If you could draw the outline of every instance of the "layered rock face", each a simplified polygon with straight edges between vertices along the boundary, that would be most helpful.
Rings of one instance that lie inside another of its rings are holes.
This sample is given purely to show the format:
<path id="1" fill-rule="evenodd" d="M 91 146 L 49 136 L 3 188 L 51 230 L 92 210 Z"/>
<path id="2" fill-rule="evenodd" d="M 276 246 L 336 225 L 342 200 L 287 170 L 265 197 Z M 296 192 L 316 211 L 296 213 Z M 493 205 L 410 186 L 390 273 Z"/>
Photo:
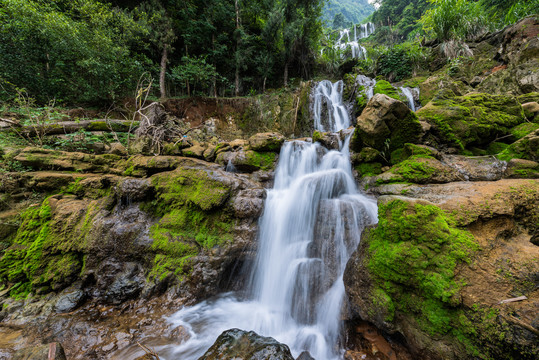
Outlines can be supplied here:
<path id="1" fill-rule="evenodd" d="M 15 155 L 19 162 L 38 171 L 1 174 L 2 207 L 0 232 L 3 250 L 0 260 L 0 277 L 4 286 L 0 318 L 13 329 L 24 327 L 28 342 L 39 341 L 48 336 L 65 344 L 68 358 L 100 358 L 134 343 L 133 339 L 152 330 L 156 336 L 166 337 L 173 330 L 159 318 L 171 303 L 176 303 L 168 311 L 209 297 L 226 290 L 241 287 L 243 265 L 250 262 L 256 247 L 257 221 L 262 211 L 265 194 L 263 178 L 271 178 L 271 171 L 254 174 L 226 172 L 223 165 L 177 156 L 136 156 L 129 158 L 112 155 L 95 155 L 28 148 Z M 128 308 L 142 315 L 145 325 L 132 326 L 136 315 L 129 316 L 125 326 L 108 322 Z M 270 147 L 275 151 L 275 142 L 283 142 L 282 137 L 273 134 L 268 137 L 261 135 L 256 138 L 258 148 Z M 13 352 L 25 344 L 14 345 L 7 345 Z M 91 341 L 90 333 L 99 334 L 97 339 Z M 116 339 L 118 333 L 125 334 L 124 338 Z M 62 314 L 70 314 L 68 323 Z M 266 164 L 268 169 L 273 166 L 273 161 Z"/>
<path id="2" fill-rule="evenodd" d="M 360 247 L 348 263 L 344 279 L 353 318 L 358 317 L 371 323 L 387 334 L 402 334 L 415 357 L 426 359 L 467 359 L 471 357 L 507 359 L 533 359 L 537 353 L 538 320 L 536 309 L 539 301 L 536 276 L 539 270 L 539 247 L 532 242 L 538 230 L 539 184 L 536 180 L 502 180 L 494 182 L 459 182 L 443 185 L 403 185 L 381 186 L 377 191 L 388 194 L 379 198 L 379 225 L 363 232 Z"/>

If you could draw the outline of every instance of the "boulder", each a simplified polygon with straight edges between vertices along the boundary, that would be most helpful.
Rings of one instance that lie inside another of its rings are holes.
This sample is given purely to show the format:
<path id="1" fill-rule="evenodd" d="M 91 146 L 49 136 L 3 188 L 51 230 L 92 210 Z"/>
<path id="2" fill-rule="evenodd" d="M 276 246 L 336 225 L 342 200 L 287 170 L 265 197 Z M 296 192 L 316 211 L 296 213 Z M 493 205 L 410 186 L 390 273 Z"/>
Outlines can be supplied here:
<path id="1" fill-rule="evenodd" d="M 515 158 L 517 158 L 535 161 L 539 161 L 539 129 L 538 129 L 527 135 L 521 139 L 512 144 L 498 155 L 498 158 L 505 160 L 509 160 Z"/>
<path id="2" fill-rule="evenodd" d="M 213 344 L 199 360 L 219 360 L 224 359 L 247 360 L 294 360 L 287 345 L 278 342 L 273 338 L 261 336 L 252 331 L 248 332 L 238 329 L 230 329 L 222 333 Z"/>
<path id="3" fill-rule="evenodd" d="M 368 103 L 362 113 L 357 119 L 357 123 L 355 136 L 359 139 L 364 146 L 370 147 L 380 151 L 392 151 L 401 147 L 406 143 L 411 143 L 418 142 L 421 136 L 422 128 L 415 114 L 402 102 L 383 94 L 376 94 Z"/>
<path id="4" fill-rule="evenodd" d="M 539 349 L 538 315 L 535 309 L 538 299 L 536 274 L 539 269 L 539 248 L 533 242 L 537 233 L 539 214 L 539 183 L 534 180 L 502 180 L 494 182 L 462 182 L 450 184 L 406 187 L 407 198 L 396 195 L 379 197 L 379 224 L 364 231 L 358 250 L 348 262 L 344 277 L 345 286 L 353 316 L 373 324 L 384 333 L 401 334 L 406 340 L 414 358 L 431 359 L 469 359 L 480 353 L 489 358 L 505 358 L 534 359 Z M 400 194 L 402 190 L 395 188 L 392 193 Z"/>
<path id="5" fill-rule="evenodd" d="M 252 150 L 244 150 L 240 149 L 232 152 L 222 152 L 217 155 L 216 162 L 226 167 L 230 162 L 238 172 L 247 172 L 249 173 L 260 170 L 268 170 L 273 168 L 275 164 L 276 156 L 275 152 L 259 152 Z"/>
<path id="6" fill-rule="evenodd" d="M 526 121 L 522 107 L 515 97 L 511 96 L 495 95 L 476 93 L 472 93 L 467 95 L 433 100 L 416 112 L 420 121 L 427 122 L 433 126 L 424 139 L 426 144 L 440 149 L 446 147 L 455 147 L 462 150 L 474 146 L 486 146 L 499 138 L 510 134 L 510 129 Z"/>
<path id="7" fill-rule="evenodd" d="M 281 147 L 285 140 L 284 136 L 278 133 L 257 133 L 249 138 L 248 142 L 251 149 L 256 151 L 279 152 Z"/>
<path id="8" fill-rule="evenodd" d="M 69 289 L 62 292 L 60 296 L 55 305 L 55 311 L 58 313 L 66 313 L 72 311 L 78 307 L 84 300 L 85 296 L 84 292 L 80 289 Z"/>
<path id="9" fill-rule="evenodd" d="M 190 147 L 183 149 L 182 150 L 182 155 L 188 157 L 192 157 L 200 159 L 204 159 L 204 153 L 206 149 L 206 148 L 202 146 L 203 145 L 197 143 Z"/>
<path id="10" fill-rule="evenodd" d="M 529 102 L 527 103 L 522 104 L 522 106 L 526 115 L 528 119 L 532 120 L 539 115 L 539 103 L 537 102 Z"/>
<path id="11" fill-rule="evenodd" d="M 508 163 L 504 175 L 505 178 L 539 178 L 539 163 L 534 161 L 527 160 L 521 159 L 511 159 Z"/>
<path id="12" fill-rule="evenodd" d="M 66 360 L 66 358 L 63 347 L 60 343 L 54 342 L 53 343 L 24 348 L 17 351 L 13 354 L 12 360 Z"/>

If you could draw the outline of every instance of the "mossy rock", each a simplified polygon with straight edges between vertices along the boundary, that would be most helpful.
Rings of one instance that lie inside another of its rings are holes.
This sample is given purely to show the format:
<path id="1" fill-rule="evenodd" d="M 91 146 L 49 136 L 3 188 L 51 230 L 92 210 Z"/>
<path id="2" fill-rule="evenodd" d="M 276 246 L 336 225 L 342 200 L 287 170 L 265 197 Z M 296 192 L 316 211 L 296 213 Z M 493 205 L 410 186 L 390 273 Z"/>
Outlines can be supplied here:
<path id="1" fill-rule="evenodd" d="M 406 322 L 408 326 L 405 331 L 413 331 L 416 335 L 413 341 L 434 347 L 428 350 L 441 358 L 449 349 L 439 348 L 431 338 L 436 339 L 444 338 L 446 343 L 452 343 L 463 350 L 465 356 L 470 329 L 462 323 L 467 323 L 457 308 L 461 303 L 459 293 L 464 285 L 457 276 L 459 265 L 471 262 L 479 246 L 472 235 L 467 231 L 457 228 L 453 219 L 433 204 L 423 201 L 393 196 L 379 198 L 379 223 L 377 227 L 366 230 L 362 237 L 361 252 L 354 254 L 346 269 L 344 279 L 353 311 L 358 312 L 362 319 L 372 322 L 380 329 L 391 332 L 397 331 L 396 324 Z M 362 276 L 365 271 L 368 275 Z"/>
<path id="2" fill-rule="evenodd" d="M 538 129 L 512 144 L 496 156 L 501 160 L 520 159 L 535 161 L 539 160 L 539 129 Z"/>
<path id="3" fill-rule="evenodd" d="M 464 179 L 460 173 L 453 168 L 444 164 L 435 158 L 423 155 L 414 155 L 399 163 L 386 172 L 376 177 L 376 185 L 392 183 L 399 183 L 403 182 L 420 184 L 439 183 L 446 183 L 463 180 Z"/>
<path id="4" fill-rule="evenodd" d="M 441 155 L 437 150 L 431 147 L 425 145 L 421 145 L 415 144 L 407 143 L 401 148 L 396 150 L 391 153 L 391 164 L 397 164 L 413 156 L 419 156 L 440 159 Z"/>
<path id="5" fill-rule="evenodd" d="M 147 211 L 152 212 L 161 219 L 150 228 L 150 236 L 153 241 L 151 249 L 156 253 L 152 263 L 152 268 L 149 274 L 150 279 L 161 281 L 169 277 L 178 281 L 183 281 L 189 275 L 192 268 L 192 258 L 201 252 L 233 240 L 233 233 L 234 221 L 225 207 L 231 191 L 230 184 L 219 176 L 225 176 L 209 169 L 193 168 L 179 168 L 174 171 L 167 173 L 154 175 L 151 180 L 156 190 L 156 199 L 141 206 Z"/>
<path id="6" fill-rule="evenodd" d="M 374 90 L 374 94 L 383 94 L 400 101 L 406 101 L 406 98 L 399 94 L 398 90 L 389 83 L 388 81 L 384 80 L 379 80 L 375 85 Z"/>
<path id="7" fill-rule="evenodd" d="M 518 102 L 521 104 L 523 104 L 533 102 L 538 102 L 539 104 L 539 92 L 533 92 L 525 94 L 524 94 L 517 97 Z"/>
<path id="8" fill-rule="evenodd" d="M 419 142 L 423 131 L 416 115 L 405 104 L 386 95 L 380 94 L 376 94 L 369 102 L 362 114 L 357 119 L 357 124 L 356 129 L 352 143 L 353 148 L 356 152 L 363 146 L 370 147 L 384 153 L 386 158 L 389 158 L 390 152 L 400 148 L 406 143 L 415 142 Z"/>
<path id="9" fill-rule="evenodd" d="M 371 176 L 375 176 L 381 174 L 383 165 L 380 163 L 362 163 L 354 167 L 354 168 L 358 173 L 360 177 Z"/>
<path id="10" fill-rule="evenodd" d="M 478 147 L 485 146 L 499 138 L 510 134 L 510 129 L 524 122 L 525 118 L 522 107 L 514 97 L 476 93 L 468 95 L 434 100 L 421 109 L 417 113 L 420 121 L 425 121 L 434 126 L 432 131 L 439 146 L 449 146 L 456 147 L 462 150 L 473 146 Z"/>

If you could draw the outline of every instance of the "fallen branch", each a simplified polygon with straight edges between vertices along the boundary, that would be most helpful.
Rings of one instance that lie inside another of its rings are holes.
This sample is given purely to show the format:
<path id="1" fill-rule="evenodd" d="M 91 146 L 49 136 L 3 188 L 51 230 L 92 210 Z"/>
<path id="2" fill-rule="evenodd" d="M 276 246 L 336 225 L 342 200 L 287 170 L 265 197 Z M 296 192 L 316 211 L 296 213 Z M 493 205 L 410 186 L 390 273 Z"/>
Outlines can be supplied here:
<path id="1" fill-rule="evenodd" d="M 130 120 L 106 120 L 91 120 L 75 122 L 76 121 L 67 121 L 47 124 L 39 126 L 26 126 L 18 124 L 17 125 L 13 125 L 7 128 L 0 128 L 0 132 L 18 131 L 29 136 L 35 136 L 36 134 L 57 135 L 63 135 L 77 132 L 81 130 L 90 131 L 101 131 L 108 132 L 112 130 L 116 132 L 128 132 L 132 123 Z"/>
<path id="2" fill-rule="evenodd" d="M 154 359 L 152 360 L 158 360 L 160 359 L 157 353 L 153 350 L 137 341 L 137 344 L 145 351 L 146 355 L 149 355 L 154 357 Z"/>
<path id="3" fill-rule="evenodd" d="M 525 296 L 519 296 L 521 297 L 517 297 L 503 300 L 498 303 L 498 304 L 502 304 L 514 302 L 525 300 L 529 299 Z"/>

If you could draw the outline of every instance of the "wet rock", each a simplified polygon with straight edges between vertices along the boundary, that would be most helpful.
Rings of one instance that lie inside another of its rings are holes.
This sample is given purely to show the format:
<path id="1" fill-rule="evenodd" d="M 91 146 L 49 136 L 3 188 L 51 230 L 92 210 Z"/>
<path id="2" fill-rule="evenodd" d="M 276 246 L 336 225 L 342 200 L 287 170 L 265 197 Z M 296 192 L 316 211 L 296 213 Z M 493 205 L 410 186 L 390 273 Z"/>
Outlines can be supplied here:
<path id="1" fill-rule="evenodd" d="M 357 135 L 364 145 L 380 151 L 395 150 L 401 147 L 406 143 L 411 143 L 418 142 L 422 131 L 421 126 L 413 112 L 405 104 L 386 95 L 382 94 L 376 94 L 368 103 L 362 113 L 357 119 Z"/>
<path id="2" fill-rule="evenodd" d="M 521 159 L 511 159 L 508 163 L 504 175 L 505 178 L 539 178 L 539 163 L 533 161 Z"/>
<path id="3" fill-rule="evenodd" d="M 340 136 L 338 133 L 331 133 L 327 132 L 321 133 L 317 131 L 313 134 L 312 142 L 318 142 L 324 146 L 326 148 L 330 150 L 339 150 L 341 141 Z"/>
<path id="4" fill-rule="evenodd" d="M 310 354 L 308 351 L 303 351 L 298 357 L 296 360 L 315 360 Z"/>
<path id="5" fill-rule="evenodd" d="M 130 203 L 131 202 L 141 201 L 145 199 L 150 193 L 152 189 L 150 181 L 147 179 L 125 179 L 118 184 L 117 192 L 120 197 Z"/>
<path id="6" fill-rule="evenodd" d="M 238 329 L 231 329 L 224 332 L 218 337 L 216 341 L 199 360 L 214 360 L 225 359 L 248 360 L 294 360 L 287 345 L 279 343 L 275 339 L 268 337 L 263 337 L 252 331 L 248 332 Z"/>
<path id="7" fill-rule="evenodd" d="M 461 174 L 462 174 L 465 180 L 474 181 L 493 181 L 501 179 L 506 168 L 506 163 L 492 156 L 478 157 L 469 157 L 454 155 L 447 155 L 443 157 L 443 162 L 449 166 L 457 170 Z"/>
<path id="8" fill-rule="evenodd" d="M 110 144 L 110 148 L 108 151 L 109 153 L 120 156 L 127 156 L 128 154 L 127 150 L 125 146 L 118 142 L 115 142 Z"/>
<path id="9" fill-rule="evenodd" d="M 58 300 L 55 305 L 55 311 L 58 313 L 66 313 L 72 311 L 78 307 L 85 299 L 85 295 L 83 291 L 79 289 L 73 290 L 67 290 L 62 292 Z"/>
<path id="10" fill-rule="evenodd" d="M 239 218 L 257 218 L 261 215 L 264 203 L 264 200 L 266 193 L 264 189 L 250 189 L 240 191 L 234 200 L 233 205 L 235 214 Z"/>
<path id="11" fill-rule="evenodd" d="M 25 348 L 19 350 L 14 353 L 12 359 L 15 360 L 66 360 L 66 358 L 63 347 L 60 343 L 55 342 L 46 345 L 42 345 Z"/>
<path id="12" fill-rule="evenodd" d="M 128 263 L 115 262 L 111 259 L 102 265 L 98 274 L 97 286 L 102 292 L 102 297 L 105 302 L 113 304 L 119 304 L 125 301 L 133 298 L 140 293 L 143 287 L 145 279 L 141 268 L 137 263 L 127 262 Z"/>
<path id="13" fill-rule="evenodd" d="M 200 159 L 204 159 L 204 153 L 206 149 L 205 147 L 204 147 L 200 144 L 196 144 L 192 146 L 184 149 L 182 151 L 183 156 L 190 157 L 192 157 Z"/>
<path id="14" fill-rule="evenodd" d="M 259 151 L 279 152 L 281 147 L 285 140 L 284 136 L 278 133 L 259 133 L 250 137 L 248 140 L 249 145 L 252 150 Z"/>

